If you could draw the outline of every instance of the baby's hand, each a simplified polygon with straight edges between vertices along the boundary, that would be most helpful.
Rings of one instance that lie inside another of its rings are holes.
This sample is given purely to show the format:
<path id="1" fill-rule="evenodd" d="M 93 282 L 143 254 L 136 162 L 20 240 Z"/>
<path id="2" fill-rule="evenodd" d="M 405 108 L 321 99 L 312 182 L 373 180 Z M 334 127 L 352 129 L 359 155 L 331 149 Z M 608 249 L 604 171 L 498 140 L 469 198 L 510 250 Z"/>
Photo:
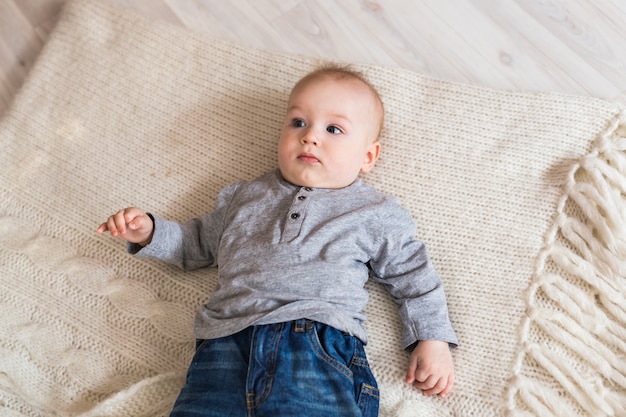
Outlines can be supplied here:
<path id="1" fill-rule="evenodd" d="M 96 232 L 100 234 L 107 231 L 114 237 L 120 237 L 131 243 L 136 243 L 144 247 L 151 242 L 154 226 L 152 219 L 140 209 L 134 207 L 130 207 L 119 211 L 108 218 L 106 222 L 101 224 L 98 228 Z"/>
<path id="2" fill-rule="evenodd" d="M 423 394 L 427 396 L 432 395 L 439 395 L 444 398 L 452 388 L 454 381 L 454 370 L 452 356 L 447 342 L 437 341 L 420 341 L 413 351 L 410 358 L 409 368 L 405 379 L 407 383 L 411 384 L 416 388 L 422 390 Z"/>

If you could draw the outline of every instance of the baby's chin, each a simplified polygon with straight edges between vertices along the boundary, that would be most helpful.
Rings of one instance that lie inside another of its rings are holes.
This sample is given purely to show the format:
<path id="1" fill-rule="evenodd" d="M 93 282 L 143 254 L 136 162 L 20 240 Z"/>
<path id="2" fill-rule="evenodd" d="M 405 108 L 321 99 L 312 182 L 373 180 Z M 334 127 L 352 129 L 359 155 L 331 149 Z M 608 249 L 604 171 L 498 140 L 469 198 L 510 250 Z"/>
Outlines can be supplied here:
<path id="1" fill-rule="evenodd" d="M 356 181 L 356 178 L 350 181 L 339 182 L 331 181 L 323 182 L 325 181 L 299 181 L 297 180 L 291 181 L 288 179 L 286 179 L 288 182 L 300 187 L 307 187 L 321 189 L 341 189 L 346 187 L 350 185 Z"/>
<path id="2" fill-rule="evenodd" d="M 341 179 L 321 179 L 310 177 L 312 178 L 301 177 L 297 176 L 287 175 L 281 171 L 281 174 L 286 181 L 296 186 L 302 187 L 306 187 L 322 189 L 339 189 L 344 188 L 352 184 L 358 177 L 358 175 L 353 178 Z"/>

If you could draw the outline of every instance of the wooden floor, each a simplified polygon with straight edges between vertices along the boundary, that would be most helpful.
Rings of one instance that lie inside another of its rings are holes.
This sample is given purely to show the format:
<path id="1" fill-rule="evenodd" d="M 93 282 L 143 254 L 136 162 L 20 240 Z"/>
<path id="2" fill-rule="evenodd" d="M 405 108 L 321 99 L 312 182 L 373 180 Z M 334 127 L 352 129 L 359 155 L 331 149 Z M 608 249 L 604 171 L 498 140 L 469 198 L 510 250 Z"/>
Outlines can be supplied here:
<path id="1" fill-rule="evenodd" d="M 152 19 L 160 19 L 217 37 L 265 49 L 323 57 L 342 61 L 374 64 L 409 69 L 429 76 L 503 89 L 556 91 L 626 102 L 626 0 L 210 0 L 100 0 L 131 8 Z M 66 0 L 0 0 L 0 115 L 4 112 L 23 82 L 54 25 Z"/>

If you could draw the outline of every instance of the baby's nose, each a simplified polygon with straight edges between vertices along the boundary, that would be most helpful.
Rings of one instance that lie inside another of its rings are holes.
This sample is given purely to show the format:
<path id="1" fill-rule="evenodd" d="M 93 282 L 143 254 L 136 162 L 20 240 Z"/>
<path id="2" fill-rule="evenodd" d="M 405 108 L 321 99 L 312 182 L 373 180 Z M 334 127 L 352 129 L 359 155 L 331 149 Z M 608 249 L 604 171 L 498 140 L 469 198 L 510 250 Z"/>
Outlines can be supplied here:
<path id="1" fill-rule="evenodd" d="M 309 144 L 316 145 L 318 144 L 318 140 L 313 129 L 308 129 L 302 137 L 302 142 L 305 143 Z"/>

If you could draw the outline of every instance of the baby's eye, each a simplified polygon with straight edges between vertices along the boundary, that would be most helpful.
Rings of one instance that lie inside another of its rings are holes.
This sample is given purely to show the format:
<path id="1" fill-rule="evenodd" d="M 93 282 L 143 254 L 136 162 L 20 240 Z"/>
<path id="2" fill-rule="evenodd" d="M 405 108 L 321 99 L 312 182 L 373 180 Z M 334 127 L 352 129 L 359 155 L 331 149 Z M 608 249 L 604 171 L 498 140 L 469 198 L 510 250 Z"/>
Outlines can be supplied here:
<path id="1" fill-rule="evenodd" d="M 293 119 L 292 122 L 292 126 L 297 128 L 304 127 L 305 125 L 304 121 L 300 119 Z"/>
<path id="2" fill-rule="evenodd" d="M 326 127 L 327 132 L 332 134 L 335 135 L 343 133 L 343 131 L 339 128 L 336 126 L 331 126 L 333 125 Z"/>

